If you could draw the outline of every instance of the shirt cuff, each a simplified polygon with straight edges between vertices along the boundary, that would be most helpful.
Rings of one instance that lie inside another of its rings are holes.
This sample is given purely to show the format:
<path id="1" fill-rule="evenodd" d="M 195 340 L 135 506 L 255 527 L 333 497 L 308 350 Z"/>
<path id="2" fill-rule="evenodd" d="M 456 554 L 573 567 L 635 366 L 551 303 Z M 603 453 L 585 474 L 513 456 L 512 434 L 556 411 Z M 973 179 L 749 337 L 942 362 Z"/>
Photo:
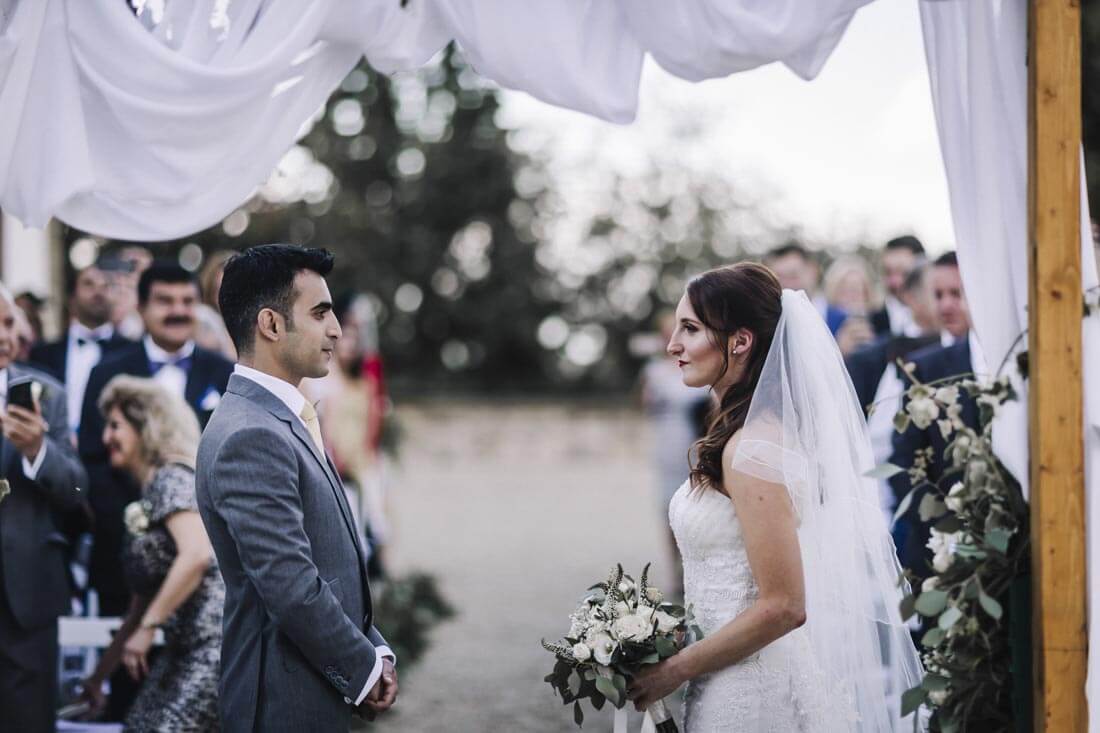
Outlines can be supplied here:
<path id="1" fill-rule="evenodd" d="M 376 659 L 375 663 L 363 689 L 353 704 L 358 707 L 377 682 L 382 672 L 384 659 L 389 659 L 391 663 L 396 664 L 396 657 L 393 651 L 387 646 L 376 647 Z"/>
<path id="2" fill-rule="evenodd" d="M 22 468 L 25 476 L 31 480 L 35 480 L 40 469 L 44 462 L 45 456 L 47 452 L 47 444 L 44 440 L 38 453 L 33 462 L 29 461 L 25 456 L 22 459 Z"/>

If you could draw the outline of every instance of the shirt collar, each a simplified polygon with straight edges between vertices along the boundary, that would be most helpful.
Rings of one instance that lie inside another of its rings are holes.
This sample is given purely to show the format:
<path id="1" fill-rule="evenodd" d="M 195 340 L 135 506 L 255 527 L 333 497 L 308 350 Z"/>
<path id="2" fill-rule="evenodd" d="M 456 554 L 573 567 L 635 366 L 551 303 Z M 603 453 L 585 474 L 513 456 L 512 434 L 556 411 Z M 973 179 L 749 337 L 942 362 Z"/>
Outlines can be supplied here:
<path id="1" fill-rule="evenodd" d="M 110 323 L 106 323 L 94 329 L 90 329 L 77 321 L 74 320 L 69 327 L 69 341 L 73 342 L 78 339 L 82 339 L 86 341 L 100 341 L 110 339 L 114 333 L 114 326 Z"/>
<path id="2" fill-rule="evenodd" d="M 195 348 L 195 341 L 189 341 L 175 353 L 170 353 L 156 345 L 151 337 L 148 334 L 143 337 L 143 344 L 148 359 L 153 362 L 168 363 L 172 363 L 188 357 L 192 356 Z"/>
<path id="3" fill-rule="evenodd" d="M 252 381 L 269 391 L 287 406 L 294 415 L 300 416 L 301 411 L 306 402 L 306 398 L 294 385 L 279 378 L 247 366 L 237 363 L 234 368 L 234 373 Z"/>

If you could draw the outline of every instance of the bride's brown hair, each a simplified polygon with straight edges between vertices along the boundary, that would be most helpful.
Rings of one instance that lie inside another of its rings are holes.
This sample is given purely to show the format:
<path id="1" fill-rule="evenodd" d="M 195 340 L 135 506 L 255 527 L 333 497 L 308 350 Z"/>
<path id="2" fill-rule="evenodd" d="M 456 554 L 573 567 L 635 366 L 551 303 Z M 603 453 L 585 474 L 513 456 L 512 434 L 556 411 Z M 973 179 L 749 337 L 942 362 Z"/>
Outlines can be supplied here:
<path id="1" fill-rule="evenodd" d="M 721 377 L 729 368 L 729 338 L 740 329 L 747 329 L 754 334 L 753 346 L 747 358 L 745 374 L 741 380 L 728 388 L 709 418 L 706 434 L 693 445 L 690 477 L 692 488 L 706 487 L 719 488 L 722 484 L 722 453 L 730 438 L 744 426 L 752 396 L 757 385 L 781 315 L 782 288 L 774 273 L 768 268 L 758 263 L 744 262 L 707 271 L 690 280 L 685 290 L 693 311 L 706 329 L 708 337 L 723 353 L 724 363 Z"/>

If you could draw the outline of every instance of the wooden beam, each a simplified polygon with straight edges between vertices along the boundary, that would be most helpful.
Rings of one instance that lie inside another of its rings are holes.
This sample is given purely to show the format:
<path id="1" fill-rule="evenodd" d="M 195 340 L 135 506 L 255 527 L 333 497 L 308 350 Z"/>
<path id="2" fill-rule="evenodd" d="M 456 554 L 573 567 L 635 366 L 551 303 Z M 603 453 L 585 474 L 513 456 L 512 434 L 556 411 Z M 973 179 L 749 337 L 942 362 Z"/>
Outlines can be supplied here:
<path id="1" fill-rule="evenodd" d="M 1087 659 L 1082 352 L 1082 313 L 1079 148 L 1081 139 L 1080 0 L 1030 0 L 1029 27 L 1029 380 L 1031 530 L 1033 579 L 1034 703 L 1035 732 L 1068 733 L 1088 730 L 1085 688 Z"/>

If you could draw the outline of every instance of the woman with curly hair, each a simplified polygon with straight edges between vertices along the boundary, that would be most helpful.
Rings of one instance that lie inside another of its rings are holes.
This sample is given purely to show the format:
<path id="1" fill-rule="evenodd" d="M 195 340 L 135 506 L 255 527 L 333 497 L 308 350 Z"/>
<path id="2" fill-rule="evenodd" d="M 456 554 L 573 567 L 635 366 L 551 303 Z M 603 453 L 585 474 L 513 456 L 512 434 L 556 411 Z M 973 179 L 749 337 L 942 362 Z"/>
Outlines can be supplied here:
<path id="1" fill-rule="evenodd" d="M 129 542 L 123 558 L 125 575 L 133 595 L 128 614 L 93 674 L 85 681 L 84 694 L 96 712 L 106 703 L 101 686 L 121 662 L 135 680 L 145 681 L 125 719 L 126 731 L 213 731 L 218 729 L 217 694 L 224 586 L 207 534 L 197 511 L 194 480 L 194 464 L 200 432 L 198 422 L 187 403 L 152 380 L 120 375 L 107 384 L 98 404 L 106 420 L 103 438 L 113 468 L 129 473 L 142 487 L 141 500 L 125 508 Z M 164 649 L 150 662 L 150 652 L 158 628 L 164 633 Z"/>

